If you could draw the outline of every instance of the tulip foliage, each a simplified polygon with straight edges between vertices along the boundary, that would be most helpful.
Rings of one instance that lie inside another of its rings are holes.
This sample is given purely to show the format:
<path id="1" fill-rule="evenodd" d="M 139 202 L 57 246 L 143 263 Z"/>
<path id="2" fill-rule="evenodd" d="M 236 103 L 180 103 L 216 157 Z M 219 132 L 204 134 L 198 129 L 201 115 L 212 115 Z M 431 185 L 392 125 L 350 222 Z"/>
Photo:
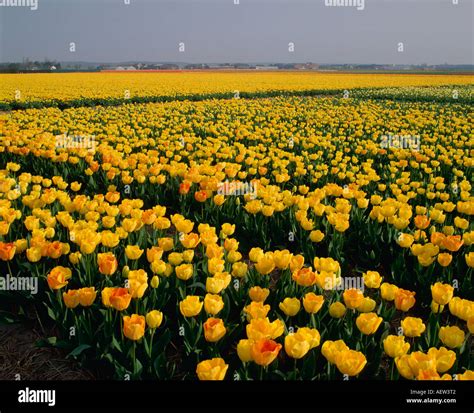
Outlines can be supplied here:
<path id="1" fill-rule="evenodd" d="M 33 277 L 39 281 L 38 293 L 0 288 L 0 317 L 35 307 L 41 321 L 54 324 L 57 334 L 42 343 L 56 346 L 106 376 L 119 379 L 284 380 L 418 379 L 473 379 L 472 335 L 474 330 L 474 240 L 472 180 L 472 106 L 463 101 L 448 103 L 445 87 L 430 96 L 441 100 L 408 102 L 401 88 L 363 91 L 358 98 L 290 97 L 127 104 L 114 107 L 42 108 L 0 114 L 0 262 L 4 273 L 16 277 Z M 57 136 L 74 135 L 77 145 L 58 145 Z M 417 148 L 394 136 L 416 136 Z M 251 83 L 249 91 L 263 90 Z M 38 89 L 35 99 L 46 99 Z M 429 92 L 416 89 L 423 98 Z M 391 92 L 398 100 L 387 100 Z"/>

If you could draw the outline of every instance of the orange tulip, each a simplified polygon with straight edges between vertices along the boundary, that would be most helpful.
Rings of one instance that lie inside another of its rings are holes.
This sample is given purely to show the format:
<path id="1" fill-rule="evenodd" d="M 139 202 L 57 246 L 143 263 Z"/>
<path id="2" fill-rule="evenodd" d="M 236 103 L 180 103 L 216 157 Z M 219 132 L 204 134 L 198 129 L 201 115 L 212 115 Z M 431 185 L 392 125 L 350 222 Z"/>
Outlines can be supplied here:
<path id="1" fill-rule="evenodd" d="M 130 304 L 132 296 L 129 294 L 128 289 L 124 288 L 115 288 L 110 295 L 109 298 L 110 305 L 114 308 L 119 311 L 122 311 L 128 308 Z"/>
<path id="2" fill-rule="evenodd" d="M 131 340 L 136 341 L 143 337 L 145 330 L 145 317 L 137 314 L 132 314 L 132 316 L 123 316 L 123 332 L 125 336 Z"/>
<path id="3" fill-rule="evenodd" d="M 415 302 L 416 302 L 415 295 L 417 293 L 406 290 L 399 288 L 395 293 L 395 307 L 399 310 L 406 312 L 407 311 L 414 306 Z"/>
<path id="4" fill-rule="evenodd" d="M 70 269 L 61 266 L 57 266 L 51 270 L 47 277 L 47 281 L 50 288 L 54 290 L 57 290 L 62 288 L 68 284 L 68 281 L 71 277 L 72 273 Z"/>
<path id="5" fill-rule="evenodd" d="M 224 325 L 223 320 L 216 318 L 210 318 L 203 324 L 205 339 L 209 342 L 216 342 L 220 340 L 226 333 L 226 329 Z"/>
<path id="6" fill-rule="evenodd" d="M 343 294 L 343 299 L 346 306 L 350 309 L 354 309 L 358 307 L 362 302 L 364 298 L 364 296 L 361 290 L 353 288 L 350 289 L 346 290 L 345 290 Z"/>
<path id="7" fill-rule="evenodd" d="M 282 347 L 282 345 L 272 340 L 266 339 L 261 339 L 256 341 L 252 347 L 251 352 L 253 361 L 259 365 L 263 366 L 267 366 L 273 362 L 276 358 Z"/>
<path id="8" fill-rule="evenodd" d="M 415 226 L 420 229 L 425 229 L 429 226 L 430 222 L 430 219 L 425 215 L 417 215 L 414 220 Z"/>
<path id="9" fill-rule="evenodd" d="M 207 192 L 205 191 L 196 191 L 194 195 L 195 200 L 202 203 L 203 202 L 205 202 L 208 197 Z"/>
<path id="10" fill-rule="evenodd" d="M 67 308 L 72 308 L 70 309 L 76 308 L 79 304 L 79 297 L 78 290 L 70 290 L 68 291 L 63 293 L 63 299 L 65 304 Z"/>
<path id="11" fill-rule="evenodd" d="M 462 240 L 460 235 L 451 235 L 449 236 L 448 236 L 444 239 L 443 244 L 444 248 L 448 249 L 449 251 L 454 252 L 458 251 L 464 243 L 464 241 Z"/>
<path id="12" fill-rule="evenodd" d="M 87 288 L 82 288 L 78 290 L 78 295 L 79 303 L 84 307 L 91 306 L 95 300 L 96 296 L 96 292 L 94 287 L 85 287 Z"/>
<path id="13" fill-rule="evenodd" d="M 59 241 L 55 241 L 48 244 L 46 254 L 49 257 L 53 259 L 57 259 L 62 255 L 63 249 L 62 243 Z"/>
<path id="14" fill-rule="evenodd" d="M 179 193 L 182 195 L 184 195 L 188 193 L 190 189 L 191 185 L 189 182 L 185 181 L 181 183 L 179 187 Z"/>
<path id="15" fill-rule="evenodd" d="M 118 267 L 118 262 L 114 254 L 109 252 L 110 253 L 102 253 L 98 254 L 98 258 L 99 272 L 102 274 L 106 275 L 110 275 L 114 274 Z"/>
<path id="16" fill-rule="evenodd" d="M 312 271 L 311 268 L 305 267 L 300 269 L 293 272 L 292 277 L 295 282 L 299 285 L 304 287 L 308 287 L 316 284 L 316 276 L 315 272 Z"/>
<path id="17" fill-rule="evenodd" d="M 15 254 L 16 248 L 15 244 L 13 243 L 8 243 L 0 242 L 0 259 L 4 261 L 8 261 L 12 260 Z"/>

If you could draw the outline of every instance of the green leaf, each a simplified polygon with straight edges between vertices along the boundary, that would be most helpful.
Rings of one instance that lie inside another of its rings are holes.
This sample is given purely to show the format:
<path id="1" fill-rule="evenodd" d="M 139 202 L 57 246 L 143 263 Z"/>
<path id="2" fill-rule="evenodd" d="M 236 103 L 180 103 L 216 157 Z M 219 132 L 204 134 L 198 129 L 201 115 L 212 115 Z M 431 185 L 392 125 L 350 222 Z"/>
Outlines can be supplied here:
<path id="1" fill-rule="evenodd" d="M 163 354 L 158 357 L 156 357 L 153 363 L 153 366 L 156 373 L 159 377 L 162 370 L 163 356 L 164 356 Z"/>
<path id="2" fill-rule="evenodd" d="M 279 370 L 275 370 L 273 373 L 283 378 L 283 379 L 287 379 L 287 375 Z"/>
<path id="3" fill-rule="evenodd" d="M 48 347 L 55 346 L 57 342 L 57 337 L 50 337 L 46 339 L 40 339 L 36 341 L 35 345 L 38 347 Z"/>
<path id="4" fill-rule="evenodd" d="M 134 372 L 135 377 L 139 378 L 143 370 L 143 366 L 139 359 L 137 357 L 136 362 L 136 370 Z"/>
<path id="5" fill-rule="evenodd" d="M 51 308 L 47 306 L 47 310 L 48 314 L 52 319 L 56 321 L 56 316 L 52 308 Z"/>
<path id="6" fill-rule="evenodd" d="M 203 283 L 199 282 L 196 282 L 192 284 L 188 287 L 190 288 L 194 288 L 197 287 L 202 289 L 202 290 L 206 291 L 206 287 Z"/>
<path id="7" fill-rule="evenodd" d="M 116 348 L 119 352 L 123 352 L 122 351 L 121 347 L 119 343 L 115 337 L 116 336 L 112 336 L 112 346 Z"/>
<path id="8" fill-rule="evenodd" d="M 106 353 L 106 354 L 101 356 L 101 359 L 105 359 L 106 360 L 112 364 L 114 364 L 114 360 L 112 355 L 110 353 Z"/>
<path id="9" fill-rule="evenodd" d="M 171 340 L 171 333 L 169 329 L 166 329 L 166 330 L 159 338 L 156 343 L 154 347 L 155 347 L 163 351 L 167 346 Z"/>
<path id="10" fill-rule="evenodd" d="M 149 354 L 149 348 L 148 339 L 147 341 L 146 336 L 143 341 L 144 346 L 146 354 Z"/>
<path id="11" fill-rule="evenodd" d="M 79 355 L 85 350 L 89 348 L 91 348 L 91 346 L 87 344 L 81 344 L 72 351 L 69 353 L 67 357 L 75 357 Z"/>
<path id="12" fill-rule="evenodd" d="M 0 325 L 4 325 L 11 324 L 15 323 L 15 320 L 10 314 L 6 313 L 0 313 Z"/>

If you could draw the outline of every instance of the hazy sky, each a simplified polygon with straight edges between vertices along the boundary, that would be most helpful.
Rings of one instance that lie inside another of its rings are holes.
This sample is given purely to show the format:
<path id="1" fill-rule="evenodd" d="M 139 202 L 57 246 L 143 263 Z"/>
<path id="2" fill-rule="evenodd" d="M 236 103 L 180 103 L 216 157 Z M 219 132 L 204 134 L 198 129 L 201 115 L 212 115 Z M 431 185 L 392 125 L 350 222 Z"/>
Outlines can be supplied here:
<path id="1" fill-rule="evenodd" d="M 474 12 L 474 0 L 459 0 L 456 6 L 452 0 L 364 0 L 364 10 L 359 11 L 354 7 L 327 7 L 324 0 L 239 0 L 241 4 L 235 5 L 233 0 L 130 0 L 130 5 L 125 5 L 126 0 L 38 0 L 38 9 L 34 11 L 27 7 L 0 6 L 0 61 L 20 61 L 26 57 L 36 60 L 46 58 L 67 61 L 117 62 L 130 60 L 153 61 L 202 62 L 311 62 L 324 63 L 473 64 Z M 404 42 L 404 52 L 397 52 L 399 42 Z M 75 42 L 76 52 L 70 52 L 70 42 Z M 185 52 L 179 52 L 179 42 L 184 42 Z M 289 42 L 294 43 L 294 52 L 289 51 Z M 0 0 L 1 4 L 11 0 Z"/>

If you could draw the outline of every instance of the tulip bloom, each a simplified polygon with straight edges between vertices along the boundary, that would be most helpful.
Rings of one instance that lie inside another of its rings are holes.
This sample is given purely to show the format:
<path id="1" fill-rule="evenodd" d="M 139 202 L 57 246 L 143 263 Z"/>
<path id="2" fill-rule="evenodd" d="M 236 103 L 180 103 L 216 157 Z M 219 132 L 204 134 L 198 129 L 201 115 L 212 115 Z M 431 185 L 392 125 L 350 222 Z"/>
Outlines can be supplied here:
<path id="1" fill-rule="evenodd" d="M 380 288 L 382 298 L 387 301 L 394 301 L 396 292 L 397 292 L 399 288 L 395 285 L 387 283 L 383 283 Z"/>
<path id="2" fill-rule="evenodd" d="M 129 271 L 128 276 L 129 291 L 133 298 L 142 298 L 145 292 L 148 287 L 148 277 L 146 272 L 142 269 L 139 270 Z"/>
<path id="3" fill-rule="evenodd" d="M 324 302 L 324 297 L 320 295 L 317 295 L 312 292 L 306 294 L 303 298 L 303 304 L 305 311 L 311 314 L 315 314 L 316 313 L 321 309 Z"/>
<path id="4" fill-rule="evenodd" d="M 196 369 L 196 373 L 200 381 L 220 381 L 224 380 L 228 367 L 222 358 L 214 358 L 212 359 L 203 361 L 198 364 Z"/>
<path id="5" fill-rule="evenodd" d="M 409 317 L 405 317 L 401 322 L 401 326 L 403 330 L 404 335 L 408 337 L 420 337 L 422 333 L 426 330 L 426 327 L 421 318 Z"/>
<path id="6" fill-rule="evenodd" d="M 454 351 L 446 349 L 445 347 L 440 347 L 439 349 L 433 348 L 428 349 L 428 355 L 434 357 L 436 360 L 436 368 L 438 373 L 444 373 L 451 369 L 454 364 L 456 360 L 456 354 Z"/>
<path id="7" fill-rule="evenodd" d="M 312 349 L 319 346 L 321 338 L 320 334 L 318 330 L 314 328 L 304 327 L 300 327 L 297 331 L 298 334 L 303 335 L 310 345 L 310 349 Z"/>
<path id="8" fill-rule="evenodd" d="M 127 245 L 125 249 L 125 253 L 128 259 L 132 260 L 136 260 L 140 258 L 144 251 L 137 245 Z"/>
<path id="9" fill-rule="evenodd" d="M 336 363 L 336 358 L 339 353 L 346 350 L 349 350 L 349 347 L 345 344 L 343 340 L 332 341 L 327 339 L 323 344 L 321 350 L 322 355 L 326 358 L 329 363 L 334 364 Z"/>
<path id="10" fill-rule="evenodd" d="M 444 305 L 448 304 L 453 297 L 454 289 L 451 285 L 438 282 L 431 286 L 431 290 L 433 299 L 436 303 L 440 305 Z"/>
<path id="11" fill-rule="evenodd" d="M 115 273 L 118 267 L 118 262 L 114 254 L 109 252 L 110 253 L 99 253 L 97 257 L 98 258 L 99 272 L 102 274 L 110 276 L 111 275 Z"/>
<path id="12" fill-rule="evenodd" d="M 212 294 L 206 294 L 205 298 L 204 299 L 204 308 L 206 313 L 208 314 L 215 315 L 219 313 L 223 308 L 224 307 L 224 303 L 222 298 L 220 295 Z"/>
<path id="13" fill-rule="evenodd" d="M 209 318 L 203 325 L 205 339 L 209 342 L 216 342 L 220 340 L 226 333 L 226 329 L 224 325 L 223 320 L 216 318 Z"/>
<path id="14" fill-rule="evenodd" d="M 308 287 L 316 284 L 316 273 L 312 271 L 310 267 L 305 267 L 298 270 L 294 271 L 292 275 L 292 279 L 299 285 L 304 287 Z"/>
<path id="15" fill-rule="evenodd" d="M 12 260 L 15 254 L 16 248 L 15 244 L 13 243 L 8 243 L 0 242 L 0 259 L 3 261 L 8 261 Z"/>
<path id="16" fill-rule="evenodd" d="M 284 344 L 285 348 L 285 352 L 287 353 L 289 357 L 296 359 L 301 359 L 307 354 L 310 349 L 310 343 L 307 339 L 305 335 L 300 333 L 289 333 L 285 338 Z"/>
<path id="17" fill-rule="evenodd" d="M 253 361 L 252 356 L 252 347 L 254 343 L 254 341 L 253 340 L 245 339 L 241 339 L 238 344 L 237 347 L 237 352 L 238 356 L 242 362 L 246 363 L 252 361 Z"/>
<path id="18" fill-rule="evenodd" d="M 337 353 L 336 358 L 336 365 L 338 369 L 342 374 L 350 376 L 355 376 L 359 374 L 363 369 L 367 363 L 366 357 L 361 352 L 352 350 L 344 350 Z"/>
<path id="19" fill-rule="evenodd" d="M 179 186 L 179 192 L 181 195 L 185 195 L 189 192 L 191 185 L 191 184 L 192 183 L 183 181 Z"/>
<path id="20" fill-rule="evenodd" d="M 285 314 L 286 315 L 290 317 L 294 316 L 299 312 L 301 307 L 301 303 L 299 299 L 297 298 L 292 298 L 286 297 L 279 305 L 280 310 L 282 310 Z"/>
<path id="21" fill-rule="evenodd" d="M 364 297 L 362 291 L 358 289 L 353 288 L 351 289 L 345 290 L 343 294 L 343 299 L 346 306 L 350 309 L 355 309 L 361 304 Z"/>
<path id="22" fill-rule="evenodd" d="M 191 278 L 194 272 L 192 264 L 183 264 L 176 267 L 175 270 L 177 278 L 178 278 L 185 281 Z"/>
<path id="23" fill-rule="evenodd" d="M 378 329 L 384 318 L 377 316 L 377 313 L 364 313 L 359 315 L 356 320 L 356 324 L 358 328 L 363 334 L 367 335 L 371 335 L 375 333 Z"/>
<path id="24" fill-rule="evenodd" d="M 142 338 L 145 332 L 145 317 L 137 314 L 132 314 L 132 316 L 123 316 L 123 330 L 124 336 L 131 340 L 136 341 Z"/>
<path id="25" fill-rule="evenodd" d="M 262 318 L 266 318 L 267 315 L 270 310 L 270 305 L 265 305 L 261 302 L 255 302 L 253 301 L 248 305 L 244 308 L 244 312 L 245 312 L 247 316 L 247 320 Z"/>
<path id="26" fill-rule="evenodd" d="M 180 305 L 179 306 L 181 314 L 186 317 L 193 317 L 198 315 L 201 311 L 202 310 L 203 304 L 200 300 L 200 296 L 188 296 L 178 304 Z"/>
<path id="27" fill-rule="evenodd" d="M 439 333 L 439 338 L 447 347 L 452 348 L 457 348 L 461 347 L 464 342 L 465 338 L 465 334 L 463 330 L 456 326 L 446 326 L 440 328 Z"/>
<path id="28" fill-rule="evenodd" d="M 163 253 L 163 249 L 159 248 L 161 247 L 154 246 L 152 247 L 147 249 L 146 252 L 147 259 L 150 264 L 155 261 L 160 260 L 161 260 Z"/>
<path id="29" fill-rule="evenodd" d="M 128 308 L 130 304 L 132 297 L 130 293 L 129 295 L 128 289 L 124 288 L 114 288 L 110 293 L 108 297 L 108 301 L 113 308 L 119 311 L 122 311 Z M 103 293 L 102 298 L 105 306 L 107 301 L 107 293 L 105 293 L 105 298 Z"/>
<path id="30" fill-rule="evenodd" d="M 57 266 L 51 270 L 47 277 L 47 281 L 50 288 L 54 290 L 57 290 L 62 288 L 68 284 L 68 280 L 71 278 L 72 274 L 71 269 L 60 266 Z"/>
<path id="31" fill-rule="evenodd" d="M 157 310 L 151 310 L 153 311 L 148 312 L 145 317 L 147 326 L 152 329 L 156 329 L 157 328 L 161 325 L 163 318 L 163 313 Z"/>
<path id="32" fill-rule="evenodd" d="M 78 296 L 79 302 L 83 307 L 87 307 L 92 305 L 95 300 L 97 294 L 94 287 L 85 287 L 87 288 L 82 288 L 78 290 Z"/>
<path id="33" fill-rule="evenodd" d="M 364 298 L 361 304 L 356 308 L 357 310 L 358 311 L 362 313 L 369 313 L 373 311 L 375 309 L 376 305 L 376 301 L 372 299 L 369 297 L 364 297 Z"/>
<path id="34" fill-rule="evenodd" d="M 395 307 L 399 310 L 406 312 L 413 307 L 416 301 L 415 296 L 415 294 L 417 293 L 406 290 L 399 288 L 395 293 Z"/>
<path id="35" fill-rule="evenodd" d="M 246 328 L 247 337 L 252 340 L 256 341 L 263 338 L 275 339 L 282 335 L 284 331 L 284 323 L 278 319 L 272 322 L 270 322 L 268 318 L 254 318 L 256 319 L 251 319 L 249 323 Z"/>
<path id="36" fill-rule="evenodd" d="M 346 312 L 346 308 L 343 303 L 339 302 L 335 302 L 331 304 L 329 308 L 329 313 L 331 317 L 336 318 L 340 318 L 344 316 Z"/>
<path id="37" fill-rule="evenodd" d="M 260 302 L 264 302 L 267 298 L 269 296 L 270 290 L 266 288 L 262 288 L 257 286 L 249 288 L 249 293 L 248 293 L 251 300 L 254 301 Z"/>
<path id="38" fill-rule="evenodd" d="M 376 271 L 367 271 L 363 276 L 365 286 L 369 288 L 379 289 L 382 279 L 381 275 Z"/>
<path id="39" fill-rule="evenodd" d="M 275 264 L 273 259 L 273 255 L 269 255 L 268 253 L 261 257 L 255 265 L 255 267 L 259 274 L 263 275 L 267 275 L 271 273 L 274 269 L 275 268 Z"/>
<path id="40" fill-rule="evenodd" d="M 267 366 L 271 364 L 277 357 L 282 347 L 282 345 L 272 340 L 264 338 L 256 341 L 252 347 L 251 352 L 253 361 L 257 364 L 261 366 Z"/>
<path id="41" fill-rule="evenodd" d="M 63 293 L 63 299 L 66 306 L 66 307 L 71 309 L 76 308 L 79 304 L 79 299 L 78 290 L 67 290 L 69 291 Z"/>
<path id="42" fill-rule="evenodd" d="M 410 348 L 410 344 L 405 341 L 405 337 L 403 336 L 389 335 L 384 339 L 383 344 L 384 350 L 387 355 L 392 358 L 400 357 L 408 353 Z"/>

